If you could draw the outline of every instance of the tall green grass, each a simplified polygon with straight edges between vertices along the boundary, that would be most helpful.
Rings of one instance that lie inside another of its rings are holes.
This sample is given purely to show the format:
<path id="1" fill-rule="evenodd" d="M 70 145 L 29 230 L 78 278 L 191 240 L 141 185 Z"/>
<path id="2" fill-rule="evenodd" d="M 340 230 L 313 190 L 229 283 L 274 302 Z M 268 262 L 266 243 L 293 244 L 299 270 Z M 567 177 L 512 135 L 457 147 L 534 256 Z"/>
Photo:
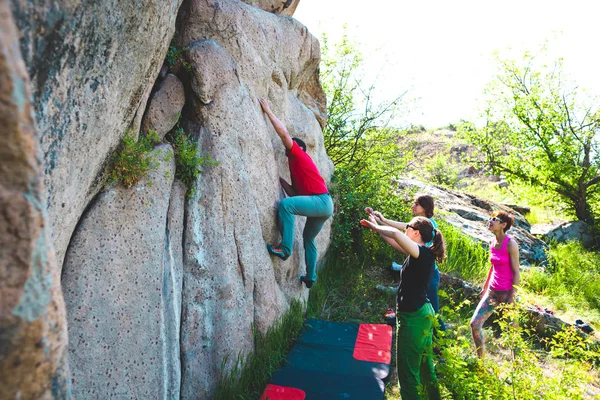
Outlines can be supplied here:
<path id="1" fill-rule="evenodd" d="M 545 270 L 532 269 L 523 273 L 523 287 L 536 294 L 546 296 L 552 300 L 561 308 L 575 307 L 584 310 L 589 307 L 600 311 L 600 253 L 587 250 L 578 242 L 569 242 L 561 244 L 552 244 L 547 254 L 549 262 Z"/>
<path id="2" fill-rule="evenodd" d="M 446 247 L 447 255 L 446 261 L 439 266 L 440 270 L 471 282 L 479 282 L 485 279 L 490 268 L 489 257 L 489 250 L 479 242 L 463 233 L 457 228 L 442 220 L 438 220 L 438 225 L 443 234 Z"/>
<path id="3" fill-rule="evenodd" d="M 226 370 L 227 359 L 223 360 L 214 400 L 232 400 L 259 399 L 273 372 L 279 368 L 298 336 L 303 324 L 303 307 L 300 301 L 293 300 L 288 311 L 279 322 L 270 327 L 265 334 L 253 328 L 254 342 L 254 351 L 245 357 L 240 355 L 230 370 Z"/>

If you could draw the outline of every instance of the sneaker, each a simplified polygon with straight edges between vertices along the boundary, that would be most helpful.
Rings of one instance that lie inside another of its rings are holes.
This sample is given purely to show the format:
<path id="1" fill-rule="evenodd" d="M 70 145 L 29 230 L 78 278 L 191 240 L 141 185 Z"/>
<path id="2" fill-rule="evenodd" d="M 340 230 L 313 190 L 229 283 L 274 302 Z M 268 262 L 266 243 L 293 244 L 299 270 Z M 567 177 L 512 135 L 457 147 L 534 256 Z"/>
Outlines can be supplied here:
<path id="1" fill-rule="evenodd" d="M 590 325 L 579 319 L 575 321 L 575 326 L 584 332 L 589 334 L 593 332 L 593 328 Z"/>
<path id="2" fill-rule="evenodd" d="M 289 255 L 286 255 L 281 248 L 275 247 L 269 244 L 267 244 L 267 249 L 269 253 L 276 256 L 282 260 L 286 261 L 289 257 Z"/>
<path id="3" fill-rule="evenodd" d="M 306 288 L 310 289 L 314 283 L 316 281 L 306 279 L 304 275 L 303 275 L 299 277 L 300 282 L 302 282 L 305 284 Z"/>
<path id="4" fill-rule="evenodd" d="M 402 269 L 402 265 L 399 264 L 394 261 L 392 263 L 391 269 L 394 271 L 401 271 Z"/>

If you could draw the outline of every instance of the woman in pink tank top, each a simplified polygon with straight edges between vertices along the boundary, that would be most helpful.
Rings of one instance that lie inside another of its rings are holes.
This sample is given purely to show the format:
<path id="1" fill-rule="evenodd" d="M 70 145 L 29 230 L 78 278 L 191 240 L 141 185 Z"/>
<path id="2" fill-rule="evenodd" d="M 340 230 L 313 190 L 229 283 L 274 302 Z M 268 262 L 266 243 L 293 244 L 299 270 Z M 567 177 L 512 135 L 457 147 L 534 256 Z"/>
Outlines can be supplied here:
<path id="1" fill-rule="evenodd" d="M 514 224 L 514 218 L 508 213 L 496 210 L 488 221 L 488 230 L 495 234 L 495 239 L 490 242 L 490 255 L 491 267 L 481 295 L 481 299 L 472 317 L 470 324 L 478 357 L 484 357 L 484 340 L 482 328 L 484 323 L 489 317 L 497 306 L 503 303 L 507 304 L 513 302 L 515 298 L 515 287 L 520 283 L 519 254 L 518 244 L 505 232 Z"/>

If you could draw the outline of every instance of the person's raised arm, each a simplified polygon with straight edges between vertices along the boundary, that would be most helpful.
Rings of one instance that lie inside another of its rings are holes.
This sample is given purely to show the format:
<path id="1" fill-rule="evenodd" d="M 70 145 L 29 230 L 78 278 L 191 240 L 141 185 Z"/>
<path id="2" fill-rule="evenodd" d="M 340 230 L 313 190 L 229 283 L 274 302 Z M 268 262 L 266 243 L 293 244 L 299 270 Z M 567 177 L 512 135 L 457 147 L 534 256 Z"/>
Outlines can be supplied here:
<path id="1" fill-rule="evenodd" d="M 419 258 L 419 252 L 420 252 L 418 244 L 397 229 L 390 226 L 386 226 L 378 225 L 368 220 L 360 220 L 361 225 L 370 229 L 379 234 L 383 237 L 391 238 L 397 243 L 399 247 L 403 249 L 405 253 L 415 258 Z"/>
<path id="2" fill-rule="evenodd" d="M 277 134 L 281 139 L 283 144 L 287 150 L 291 150 L 293 145 L 293 141 L 286 128 L 284 124 L 274 115 L 269 106 L 267 102 L 263 99 L 259 99 L 259 102 L 262 108 L 262 109 L 269 118 Z"/>
<path id="3" fill-rule="evenodd" d="M 407 224 L 407 223 L 391 220 L 388 219 L 384 217 L 382 213 L 378 211 L 376 211 L 369 207 L 366 207 L 365 210 L 368 214 L 372 214 L 377 218 L 377 222 L 383 225 L 386 225 L 391 226 L 399 230 L 406 230 Z"/>
<path id="4" fill-rule="evenodd" d="M 387 237 L 379 233 L 378 233 L 380 237 L 395 249 L 405 254 L 407 254 L 405 250 L 401 247 L 396 242 L 393 238 Z M 366 206 L 365 210 L 369 215 L 369 221 L 376 224 L 380 222 L 381 221 L 376 218 L 375 213 L 372 208 Z"/>

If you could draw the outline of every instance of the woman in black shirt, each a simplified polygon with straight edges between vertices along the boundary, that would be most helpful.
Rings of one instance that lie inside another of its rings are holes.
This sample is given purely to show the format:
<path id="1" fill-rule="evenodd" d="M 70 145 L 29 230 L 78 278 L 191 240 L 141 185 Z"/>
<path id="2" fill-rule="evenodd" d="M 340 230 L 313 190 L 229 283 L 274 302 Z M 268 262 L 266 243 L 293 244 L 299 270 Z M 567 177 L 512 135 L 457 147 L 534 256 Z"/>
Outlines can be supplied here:
<path id="1" fill-rule="evenodd" d="M 378 225 L 372 213 L 367 220 L 361 220 L 361 224 L 382 236 L 394 240 L 387 243 L 408 255 L 401 270 L 401 280 L 398 291 L 397 302 L 397 365 L 402 400 L 422 399 L 419 389 L 422 385 L 426 387 L 430 399 L 440 399 L 437 386 L 432 357 L 432 344 L 434 312 L 426 294 L 427 286 L 435 268 L 435 261 L 442 262 L 445 257 L 445 248 L 442 233 L 434 228 L 431 222 L 425 217 L 414 217 L 406 227 L 406 234 L 390 226 Z M 432 241 L 431 248 L 425 245 Z"/>

